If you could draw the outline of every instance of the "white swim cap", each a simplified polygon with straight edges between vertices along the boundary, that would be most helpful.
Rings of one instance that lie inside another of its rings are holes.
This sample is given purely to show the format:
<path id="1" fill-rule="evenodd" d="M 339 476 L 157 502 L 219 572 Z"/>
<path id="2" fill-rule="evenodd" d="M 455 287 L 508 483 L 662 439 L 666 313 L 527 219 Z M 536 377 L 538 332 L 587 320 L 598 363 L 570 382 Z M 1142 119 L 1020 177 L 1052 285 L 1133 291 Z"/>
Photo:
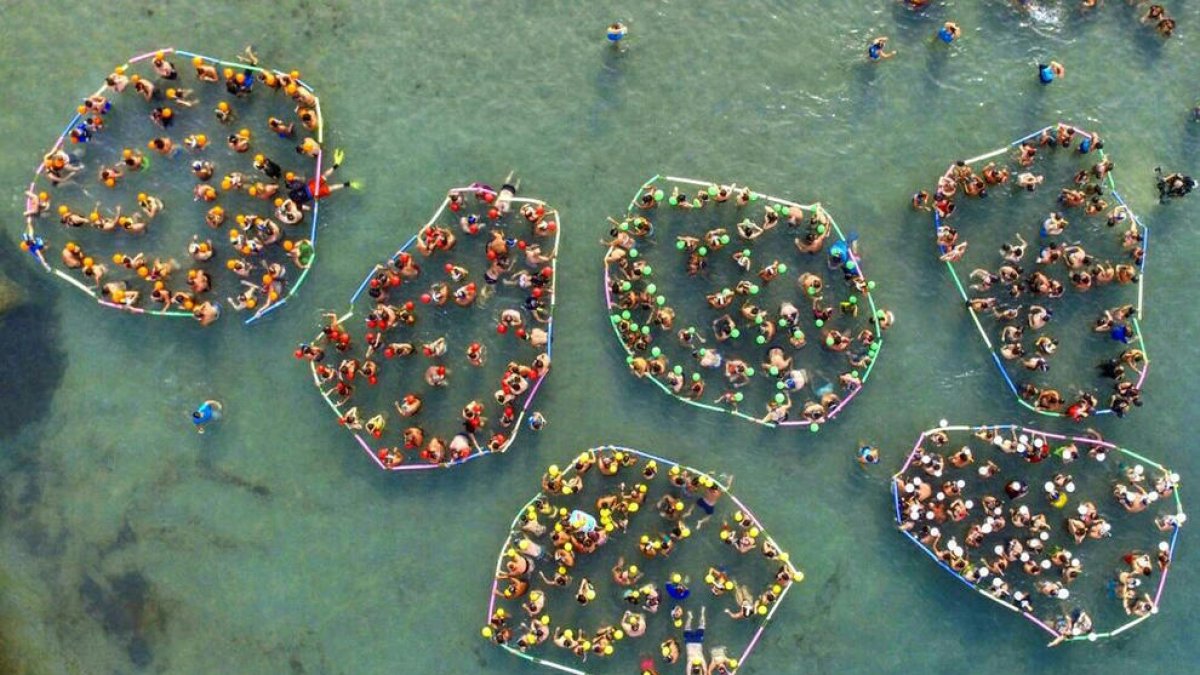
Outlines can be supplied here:
<path id="1" fill-rule="evenodd" d="M 1065 600 L 1070 596 L 1070 591 L 1066 588 L 1060 588 L 1057 593 L 1057 598 Z"/>
<path id="2" fill-rule="evenodd" d="M 1169 550 L 1169 543 L 1165 541 L 1161 541 L 1158 546 L 1159 550 L 1165 552 Z"/>
<path id="3" fill-rule="evenodd" d="M 1041 531 L 1039 535 L 1040 539 L 1044 541 L 1049 540 L 1050 536 L 1049 532 L 1045 531 Z"/>
<path id="4" fill-rule="evenodd" d="M 1068 493 L 1073 493 L 1075 490 L 1075 485 L 1073 482 L 1069 482 L 1065 487 L 1065 488 Z"/>
<path id="5" fill-rule="evenodd" d="M 994 546 L 994 551 L 996 555 L 1003 555 L 1004 551 L 1004 550 L 1003 546 L 999 545 Z"/>
<path id="6" fill-rule="evenodd" d="M 1085 515 L 1087 514 L 1088 510 L 1085 506 L 1081 505 L 1077 508 L 1077 513 L 1080 515 Z"/>
<path id="7" fill-rule="evenodd" d="M 1152 503 L 1158 500 L 1159 496 L 1157 492 L 1152 492 L 1146 495 L 1146 500 Z"/>
<path id="8" fill-rule="evenodd" d="M 970 509 L 974 507 L 974 503 L 973 500 L 966 500 L 965 505 L 966 509 Z"/>
<path id="9" fill-rule="evenodd" d="M 1179 524 L 1185 523 L 1187 519 L 1187 515 L 1184 513 L 1179 513 L 1175 518 L 1175 522 Z"/>
<path id="10" fill-rule="evenodd" d="M 988 467 L 985 465 L 986 466 L 982 466 L 978 467 L 978 474 L 985 477 L 988 471 Z"/>
<path id="11" fill-rule="evenodd" d="M 1048 560 L 1042 560 L 1040 564 L 1040 566 L 1044 569 L 1050 569 L 1052 563 Z"/>
<path id="12" fill-rule="evenodd" d="M 966 484 L 965 480 L 959 479 L 960 480 L 956 481 L 956 486 L 960 488 L 960 489 L 964 487 L 965 487 Z"/>
<path id="13" fill-rule="evenodd" d="M 931 535 L 936 536 L 940 536 L 940 530 L 936 527 L 932 527 L 929 531 Z"/>
<path id="14" fill-rule="evenodd" d="M 1020 555 L 1019 559 L 1023 562 L 1025 562 L 1029 561 L 1030 557 L 1028 553 L 1023 551 Z"/>
<path id="15" fill-rule="evenodd" d="M 1048 481 L 1044 484 L 1044 488 L 1047 492 L 1052 493 L 1056 492 L 1055 491 L 1055 486 L 1052 481 Z"/>
<path id="16" fill-rule="evenodd" d="M 1020 434 L 1018 438 L 1019 442 L 1023 444 L 1028 442 L 1028 435 L 1024 434 Z"/>
<path id="17" fill-rule="evenodd" d="M 945 495 L 943 492 L 939 491 L 936 495 L 936 499 L 939 501 L 943 501 L 945 499 Z"/>
<path id="18" fill-rule="evenodd" d="M 990 534 L 993 528 L 991 524 L 986 523 L 980 527 L 981 531 L 986 534 Z"/>
<path id="19" fill-rule="evenodd" d="M 981 569 L 980 567 L 978 574 L 981 579 L 985 578 L 989 575 L 989 571 L 986 567 L 982 567 Z"/>

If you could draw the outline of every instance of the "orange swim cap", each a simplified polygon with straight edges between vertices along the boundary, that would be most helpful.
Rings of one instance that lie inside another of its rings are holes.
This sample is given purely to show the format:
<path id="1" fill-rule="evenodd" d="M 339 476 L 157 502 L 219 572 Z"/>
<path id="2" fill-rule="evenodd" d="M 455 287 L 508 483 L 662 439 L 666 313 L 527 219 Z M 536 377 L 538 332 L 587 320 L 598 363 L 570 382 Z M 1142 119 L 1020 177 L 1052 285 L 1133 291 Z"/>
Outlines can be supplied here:
<path id="1" fill-rule="evenodd" d="M 293 250 L 294 246 L 293 242 L 289 240 L 285 240 L 282 244 L 284 250 L 289 252 Z"/>
<path id="2" fill-rule="evenodd" d="M 226 265 L 227 269 L 233 270 L 236 267 L 237 263 L 235 260 L 231 259 L 226 261 Z"/>
<path id="3" fill-rule="evenodd" d="M 294 95 L 297 90 L 297 86 L 294 84 L 290 84 L 285 89 L 286 93 L 290 95 Z"/>
<path id="4" fill-rule="evenodd" d="M 221 182 L 221 186 L 223 190 L 230 190 L 232 187 L 232 182 L 229 177 L 224 177 Z M 239 215 L 239 220 L 241 217 Z"/>
<path id="5" fill-rule="evenodd" d="M 279 197 L 276 197 L 273 202 L 276 207 L 281 207 L 284 202 L 283 198 Z"/>
<path id="6" fill-rule="evenodd" d="M 177 94 L 176 90 L 173 88 L 168 88 L 166 91 L 166 96 L 172 99 L 176 98 Z"/>
<path id="7" fill-rule="evenodd" d="M 274 301 L 279 297 L 277 292 L 273 291 L 271 291 L 268 296 L 269 300 Z"/>
<path id="8" fill-rule="evenodd" d="M 223 70 L 223 74 L 226 79 L 231 79 L 233 76 L 233 70 L 230 68 L 226 68 Z"/>
<path id="9" fill-rule="evenodd" d="M 120 264 L 122 261 L 122 254 L 118 252 L 113 254 L 112 259 L 115 264 Z"/>
<path id="10" fill-rule="evenodd" d="M 192 310 L 194 307 L 194 303 L 191 299 L 186 299 L 183 304 L 184 309 L 188 310 Z"/>
<path id="11" fill-rule="evenodd" d="M 77 111 L 80 115 L 85 113 L 87 109 L 84 105 L 81 105 L 77 107 Z"/>
<path id="12" fill-rule="evenodd" d="M 247 191 L 248 195 L 253 197 L 257 195 L 257 188 L 254 186 L 250 186 Z"/>
<path id="13" fill-rule="evenodd" d="M 238 135 L 244 138 L 248 139 L 251 137 L 251 133 L 249 129 L 244 128 L 238 131 Z"/>
<path id="14" fill-rule="evenodd" d="M 140 192 L 137 197 L 138 201 L 144 201 L 148 198 L 147 197 L 146 193 L 142 192 Z"/>
<path id="15" fill-rule="evenodd" d="M 290 71 L 290 77 L 294 79 L 299 79 L 301 75 L 301 74 L 299 70 L 294 70 Z"/>
<path id="16" fill-rule="evenodd" d="M 223 209 L 222 207 L 218 205 L 219 206 L 214 206 L 211 210 L 211 212 L 218 213 L 223 213 Z"/>
<path id="17" fill-rule="evenodd" d="M 202 147 L 207 144 L 207 136 L 202 133 L 196 135 L 196 141 L 198 145 Z"/>
<path id="18" fill-rule="evenodd" d="M 245 75 L 241 73 L 237 73 L 235 77 L 235 81 L 240 84 L 244 83 L 245 79 Z"/>
<path id="19" fill-rule="evenodd" d="M 144 278 L 148 276 L 149 272 L 148 268 L 145 266 L 139 266 L 137 270 L 138 276 Z"/>
<path id="20" fill-rule="evenodd" d="M 164 56 L 164 52 L 162 51 L 157 51 L 153 57 L 157 60 L 163 60 Z"/>
<path id="21" fill-rule="evenodd" d="M 83 265 L 86 267 L 90 267 L 94 265 L 94 261 L 93 258 L 89 257 L 85 257 L 83 261 Z"/>
<path id="22" fill-rule="evenodd" d="M 58 208 L 58 213 L 61 215 L 66 215 L 69 211 L 68 207 L 65 205 L 60 205 Z"/>
<path id="23" fill-rule="evenodd" d="M 168 119 L 173 116 L 173 110 L 168 107 L 163 107 L 161 113 L 163 117 Z"/>
<path id="24" fill-rule="evenodd" d="M 198 67 L 199 65 L 200 67 L 203 63 L 203 59 L 201 57 L 197 56 L 192 59 L 193 64 Z"/>
<path id="25" fill-rule="evenodd" d="M 229 108 L 228 102 L 221 101 L 217 104 L 217 108 L 223 112 L 228 112 Z"/>
<path id="26" fill-rule="evenodd" d="M 247 298 L 245 302 L 246 307 L 251 309 L 255 308 L 257 303 L 254 298 Z"/>
<path id="27" fill-rule="evenodd" d="M 293 172 L 289 171 L 285 173 L 285 180 L 290 181 L 294 180 L 295 179 L 295 175 Z"/>
<path id="28" fill-rule="evenodd" d="M 126 71 L 126 66 L 122 65 L 121 66 L 117 66 L 115 69 L 116 74 L 121 75 L 123 75 Z"/>
<path id="29" fill-rule="evenodd" d="M 104 183 L 107 187 L 111 188 L 115 187 L 115 180 L 111 178 L 107 178 Z"/>
<path id="30" fill-rule="evenodd" d="M 239 231 L 235 228 L 231 228 L 229 231 L 229 235 L 231 239 L 235 239 L 239 236 Z"/>
<path id="31" fill-rule="evenodd" d="M 165 287 L 163 281 L 160 280 L 155 282 L 153 286 L 154 290 L 161 290 Z"/>
<path id="32" fill-rule="evenodd" d="M 134 83 L 136 83 L 140 81 L 140 76 L 136 74 L 135 74 L 130 77 L 130 81 Z"/>
<path id="33" fill-rule="evenodd" d="M 273 275 L 267 274 L 262 275 L 262 283 L 265 285 L 269 285 L 273 283 L 274 279 Z"/>
<path id="34" fill-rule="evenodd" d="M 133 153 L 132 149 L 128 148 L 127 148 L 123 150 L 122 154 L 123 158 L 127 159 L 131 158 Z"/>
<path id="35" fill-rule="evenodd" d="M 38 193 L 38 196 L 39 200 L 44 201 L 48 201 L 49 199 L 49 194 L 43 191 Z"/>
<path id="36" fill-rule="evenodd" d="M 240 225 L 244 225 L 245 223 L 245 215 L 243 214 L 238 214 L 236 217 L 236 222 Z"/>

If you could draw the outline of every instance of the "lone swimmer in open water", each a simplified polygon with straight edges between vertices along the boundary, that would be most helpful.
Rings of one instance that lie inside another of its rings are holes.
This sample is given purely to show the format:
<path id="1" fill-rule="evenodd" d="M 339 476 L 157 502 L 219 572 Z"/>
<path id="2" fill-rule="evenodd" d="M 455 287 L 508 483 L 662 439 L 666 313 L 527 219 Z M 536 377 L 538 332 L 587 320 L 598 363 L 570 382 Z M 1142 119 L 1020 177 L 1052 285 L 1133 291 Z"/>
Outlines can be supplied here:
<path id="1" fill-rule="evenodd" d="M 192 421 L 198 433 L 203 434 L 207 423 L 220 419 L 223 408 L 222 404 L 218 401 L 214 400 L 205 400 L 192 414 Z"/>

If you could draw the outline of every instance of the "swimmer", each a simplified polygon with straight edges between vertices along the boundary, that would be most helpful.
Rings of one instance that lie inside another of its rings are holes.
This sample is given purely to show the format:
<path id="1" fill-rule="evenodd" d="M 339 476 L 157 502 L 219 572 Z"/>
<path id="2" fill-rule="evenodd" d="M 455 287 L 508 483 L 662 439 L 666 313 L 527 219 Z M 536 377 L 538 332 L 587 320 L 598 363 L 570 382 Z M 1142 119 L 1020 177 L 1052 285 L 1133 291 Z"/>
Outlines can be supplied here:
<path id="1" fill-rule="evenodd" d="M 888 40 L 888 36 L 880 36 L 873 39 L 868 47 L 867 54 L 869 61 L 874 62 L 892 58 L 896 53 L 895 51 L 887 52 L 886 47 Z"/>
<path id="2" fill-rule="evenodd" d="M 1040 83 L 1047 86 L 1057 79 L 1060 79 L 1065 76 L 1065 69 L 1062 65 L 1055 61 L 1051 61 L 1047 64 L 1041 63 L 1037 64 L 1037 70 Z"/>
<path id="3" fill-rule="evenodd" d="M 223 406 L 219 401 L 213 400 L 205 400 L 192 414 L 192 421 L 198 433 L 203 434 L 205 430 L 205 425 L 209 423 L 220 419 L 223 411 Z"/>
<path id="4" fill-rule="evenodd" d="M 947 20 L 937 33 L 937 38 L 946 44 L 951 44 L 961 36 L 961 28 L 953 22 Z"/>
<path id="5" fill-rule="evenodd" d="M 856 459 L 863 467 L 878 464 L 880 460 L 880 454 L 878 449 L 872 446 L 864 444 L 860 446 L 856 453 Z"/>
<path id="6" fill-rule="evenodd" d="M 618 46 L 620 41 L 624 39 L 628 34 L 628 30 L 627 26 L 620 22 L 614 22 L 607 27 L 606 32 L 606 38 L 614 47 Z"/>

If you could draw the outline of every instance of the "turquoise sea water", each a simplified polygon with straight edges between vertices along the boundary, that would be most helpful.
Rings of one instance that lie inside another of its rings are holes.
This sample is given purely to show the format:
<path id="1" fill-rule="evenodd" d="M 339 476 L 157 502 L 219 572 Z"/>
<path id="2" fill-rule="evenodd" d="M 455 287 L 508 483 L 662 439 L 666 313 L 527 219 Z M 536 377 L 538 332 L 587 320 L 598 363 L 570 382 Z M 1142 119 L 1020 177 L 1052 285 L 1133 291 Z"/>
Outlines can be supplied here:
<path id="1" fill-rule="evenodd" d="M 1068 1 L 1029 19 L 1004 2 L 949 2 L 917 15 L 892 2 L 550 3 L 395 4 L 386 2 L 138 3 L 121 0 L 87 12 L 81 6 L 13 1 L 0 7 L 0 139 L 4 140 L 5 239 L 16 241 L 28 173 L 76 104 L 119 60 L 164 45 L 228 57 L 253 41 L 267 64 L 294 64 L 321 95 L 331 144 L 347 149 L 346 175 L 365 178 L 366 192 L 334 198 L 322 212 L 321 260 L 297 300 L 253 329 L 226 320 L 206 331 L 186 321 L 133 319 L 107 310 L 44 275 L 10 245 L 0 255 L 4 273 L 26 285 L 30 304 L 0 318 L 5 390 L 0 396 L 0 670 L 8 672 L 526 672 L 527 666 L 478 638 L 497 548 L 515 511 L 535 490 L 543 468 L 600 442 L 630 445 L 736 476 L 736 489 L 809 576 L 793 591 L 743 673 L 846 672 L 1050 669 L 1196 671 L 1200 658 L 1189 631 L 1200 596 L 1186 527 L 1159 617 L 1109 643 L 1044 649 L 1043 633 L 951 581 L 893 529 L 888 479 L 917 435 L 943 417 L 959 424 L 1021 420 L 1058 431 L 1070 425 L 1034 419 L 1009 396 L 931 251 L 929 221 L 906 208 L 912 190 L 930 186 L 951 160 L 984 152 L 1061 118 L 1104 134 L 1122 193 L 1152 229 L 1144 328 L 1153 365 L 1142 408 L 1125 420 L 1096 420 L 1106 436 L 1175 468 L 1183 475 L 1185 506 L 1199 466 L 1190 446 L 1197 350 L 1190 288 L 1198 198 L 1159 207 L 1151 175 L 1155 166 L 1199 172 L 1200 126 L 1192 122 L 1200 5 L 1171 2 L 1180 30 L 1164 44 L 1118 0 L 1085 17 Z M 628 375 L 601 306 L 602 237 L 640 182 L 657 173 L 736 180 L 800 202 L 819 200 L 861 238 L 861 252 L 897 322 L 866 392 L 821 433 L 773 431 L 682 406 Z M 551 422 L 541 435 L 524 435 L 511 452 L 450 471 L 398 476 L 381 473 L 331 420 L 290 349 L 313 334 L 321 310 L 342 309 L 369 261 L 406 240 L 453 184 L 499 180 L 515 168 L 525 189 L 562 209 L 563 225 L 554 369 L 537 402 Z M 225 401 L 227 418 L 202 437 L 193 433 L 186 414 L 209 396 Z M 863 62 L 869 37 L 890 34 L 897 58 L 874 66 Z M 1065 64 L 1068 77 L 1046 89 L 1037 85 L 1033 65 L 1050 57 Z M 862 472 L 850 453 L 864 439 L 884 448 L 884 464 Z M 625 52 L 609 50 L 602 28 L 616 17 L 632 26 Z M 947 18 L 963 26 L 964 38 L 950 49 L 931 38 Z"/>

